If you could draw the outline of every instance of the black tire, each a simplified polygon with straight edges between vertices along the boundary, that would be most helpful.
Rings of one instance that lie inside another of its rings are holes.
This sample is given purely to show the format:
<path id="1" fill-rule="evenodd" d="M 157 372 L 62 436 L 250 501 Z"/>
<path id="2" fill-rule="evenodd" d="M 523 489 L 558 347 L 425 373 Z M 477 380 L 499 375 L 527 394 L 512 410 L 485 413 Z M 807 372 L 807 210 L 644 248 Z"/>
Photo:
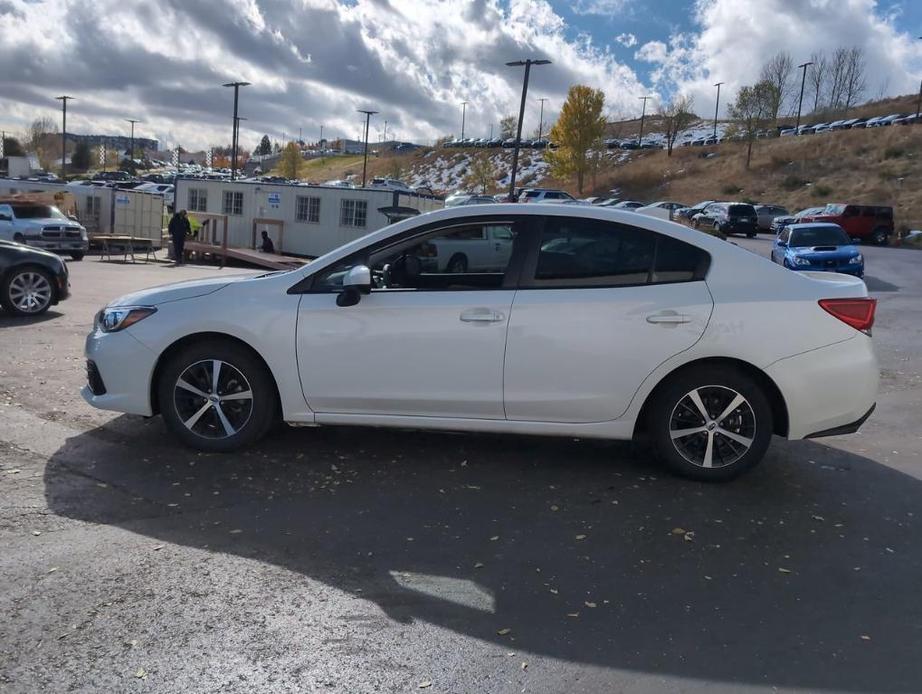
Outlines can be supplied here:
<path id="1" fill-rule="evenodd" d="M 885 228 L 878 228 L 873 231 L 871 239 L 873 244 L 880 246 L 884 246 L 888 245 L 889 237 L 889 231 Z"/>
<path id="2" fill-rule="evenodd" d="M 464 254 L 458 253 L 451 257 L 446 267 L 446 273 L 453 274 L 461 274 L 467 272 L 468 266 L 468 262 L 467 258 Z"/>
<path id="3" fill-rule="evenodd" d="M 757 232 L 747 232 L 746 234 L 747 238 L 754 238 L 757 236 Z"/>
<path id="4" fill-rule="evenodd" d="M 757 382 L 744 372 L 731 366 L 710 365 L 681 371 L 659 386 L 648 405 L 646 422 L 651 444 L 658 459 L 675 474 L 695 480 L 714 482 L 729 481 L 751 469 L 762 460 L 770 442 L 773 430 L 772 411 L 766 396 Z M 738 394 L 745 400 L 715 425 L 715 420 Z M 711 418 L 706 421 L 690 395 L 696 393 Z M 675 437 L 675 431 L 686 429 L 691 431 L 700 427 L 701 431 Z M 709 449 L 711 467 L 705 465 Z M 727 421 L 726 428 L 718 425 Z"/>
<path id="5" fill-rule="evenodd" d="M 17 243 L 24 243 L 24 238 L 22 234 L 20 233 L 15 233 L 12 240 Z"/>
<path id="6" fill-rule="evenodd" d="M 82 261 L 85 256 L 85 252 L 75 252 L 70 254 L 71 257 L 73 261 L 78 262 L 78 261 Z"/>
<path id="7" fill-rule="evenodd" d="M 260 440 L 278 419 L 278 396 L 272 375 L 260 359 L 244 346 L 229 340 L 214 339 L 191 344 L 170 356 L 159 374 L 157 392 L 161 413 L 169 429 L 186 445 L 206 452 L 229 452 L 249 446 Z M 220 362 L 217 389 L 211 388 L 214 361 Z M 198 395 L 177 385 L 182 375 L 184 381 L 203 394 Z M 228 400 L 215 402 L 215 392 Z M 250 398 L 229 397 L 250 393 Z"/>
<path id="8" fill-rule="evenodd" d="M 43 269 L 35 266 L 24 266 L 11 269 L 0 284 L 0 303 L 6 311 L 18 316 L 36 316 L 45 313 L 55 301 L 56 297 L 55 282 L 51 275 Z M 28 287 L 34 288 L 29 293 L 34 298 L 30 299 L 20 292 Z"/>
<path id="9" fill-rule="evenodd" d="M 699 229 L 700 227 L 700 220 L 696 218 L 692 218 L 692 224 L 694 228 Z"/>

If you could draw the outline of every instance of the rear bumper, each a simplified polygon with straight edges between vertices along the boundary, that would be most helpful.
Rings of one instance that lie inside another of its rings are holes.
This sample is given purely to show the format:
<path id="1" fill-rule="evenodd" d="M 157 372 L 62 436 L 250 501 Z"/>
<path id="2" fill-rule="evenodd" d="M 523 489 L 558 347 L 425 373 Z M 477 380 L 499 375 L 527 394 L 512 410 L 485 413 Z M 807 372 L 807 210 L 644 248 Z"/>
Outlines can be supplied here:
<path id="1" fill-rule="evenodd" d="M 879 370 L 871 338 L 858 332 L 853 338 L 831 345 L 787 358 L 774 363 L 765 370 L 781 391 L 788 409 L 788 439 L 801 439 L 809 436 L 834 435 L 825 433 L 832 430 L 856 430 L 868 415 L 876 403 L 879 377 Z"/>
<path id="2" fill-rule="evenodd" d="M 876 408 L 876 402 L 863 416 L 854 422 L 829 429 L 809 434 L 803 438 L 818 438 L 830 436 L 846 435 L 856 433 L 867 419 L 869 418 Z"/>

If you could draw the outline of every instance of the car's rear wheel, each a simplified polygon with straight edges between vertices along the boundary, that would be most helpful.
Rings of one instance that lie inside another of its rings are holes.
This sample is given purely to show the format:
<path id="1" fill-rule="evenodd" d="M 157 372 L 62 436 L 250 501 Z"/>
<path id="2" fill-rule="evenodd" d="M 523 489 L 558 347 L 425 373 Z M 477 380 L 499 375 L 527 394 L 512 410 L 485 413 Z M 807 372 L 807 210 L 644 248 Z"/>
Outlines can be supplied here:
<path id="1" fill-rule="evenodd" d="M 465 255 L 459 253 L 454 255 L 450 260 L 445 271 L 450 274 L 461 274 L 466 272 L 468 267 L 468 261 Z"/>
<path id="2" fill-rule="evenodd" d="M 227 452 L 253 444 L 263 437 L 277 419 L 278 401 L 273 379 L 265 365 L 245 347 L 230 341 L 208 340 L 187 346 L 168 358 L 158 380 L 158 397 L 162 415 L 171 431 L 188 446 L 211 452 Z"/>
<path id="3" fill-rule="evenodd" d="M 85 252 L 74 252 L 70 254 L 70 255 L 73 261 L 82 261 L 85 256 Z"/>
<path id="4" fill-rule="evenodd" d="M 744 372 L 732 367 L 708 366 L 681 372 L 660 387 L 649 404 L 647 424 L 652 444 L 659 459 L 675 473 L 689 478 L 706 481 L 726 481 L 734 478 L 758 464 L 767 450 L 773 430 L 771 407 L 759 384 Z"/>
<path id="5" fill-rule="evenodd" d="M 888 244 L 889 234 L 888 230 L 885 228 L 879 228 L 875 229 L 872 235 L 872 242 L 876 245 L 880 246 L 884 246 Z"/>
<path id="6" fill-rule="evenodd" d="M 50 307 L 54 299 L 54 285 L 51 276 L 45 271 L 35 267 L 15 268 L 9 272 L 0 287 L 0 304 L 8 311 L 14 314 L 25 316 L 42 314 Z"/>

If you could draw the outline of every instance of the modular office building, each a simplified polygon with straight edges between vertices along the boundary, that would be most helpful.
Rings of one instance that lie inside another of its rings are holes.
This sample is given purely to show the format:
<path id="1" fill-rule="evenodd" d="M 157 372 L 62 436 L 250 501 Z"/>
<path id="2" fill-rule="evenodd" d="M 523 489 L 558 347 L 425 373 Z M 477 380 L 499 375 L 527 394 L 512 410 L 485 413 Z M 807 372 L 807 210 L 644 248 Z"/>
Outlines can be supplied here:
<path id="1" fill-rule="evenodd" d="M 393 208 L 409 208 L 422 213 L 443 208 L 443 201 L 435 196 L 401 193 L 379 188 L 346 188 L 340 187 L 178 178 L 175 183 L 175 209 L 186 209 L 191 214 L 206 218 L 224 217 L 227 221 L 228 247 L 258 248 L 261 231 L 266 230 L 274 242 L 276 251 L 280 253 L 316 257 L 389 224 Z"/>

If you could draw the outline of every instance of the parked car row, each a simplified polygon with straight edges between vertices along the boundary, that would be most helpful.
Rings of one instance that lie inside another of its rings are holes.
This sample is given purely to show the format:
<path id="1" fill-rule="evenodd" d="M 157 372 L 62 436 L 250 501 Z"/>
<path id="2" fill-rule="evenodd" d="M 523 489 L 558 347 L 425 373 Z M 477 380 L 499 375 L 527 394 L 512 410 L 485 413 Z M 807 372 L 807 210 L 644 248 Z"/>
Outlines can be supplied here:
<path id="1" fill-rule="evenodd" d="M 843 119 L 827 122 L 810 123 L 799 126 L 796 130 L 792 128 L 784 128 L 779 131 L 780 136 L 815 134 L 839 130 L 884 127 L 892 125 L 910 125 L 922 122 L 922 118 L 913 113 L 895 113 L 887 115 L 874 117 Z"/>
<path id="2" fill-rule="evenodd" d="M 444 143 L 442 147 L 449 148 L 515 148 L 516 138 L 506 138 L 496 137 L 494 138 L 468 138 L 452 140 Z M 538 149 L 553 148 L 557 147 L 546 138 L 538 139 L 521 139 L 519 146 L 520 148 L 531 149 Z"/>

